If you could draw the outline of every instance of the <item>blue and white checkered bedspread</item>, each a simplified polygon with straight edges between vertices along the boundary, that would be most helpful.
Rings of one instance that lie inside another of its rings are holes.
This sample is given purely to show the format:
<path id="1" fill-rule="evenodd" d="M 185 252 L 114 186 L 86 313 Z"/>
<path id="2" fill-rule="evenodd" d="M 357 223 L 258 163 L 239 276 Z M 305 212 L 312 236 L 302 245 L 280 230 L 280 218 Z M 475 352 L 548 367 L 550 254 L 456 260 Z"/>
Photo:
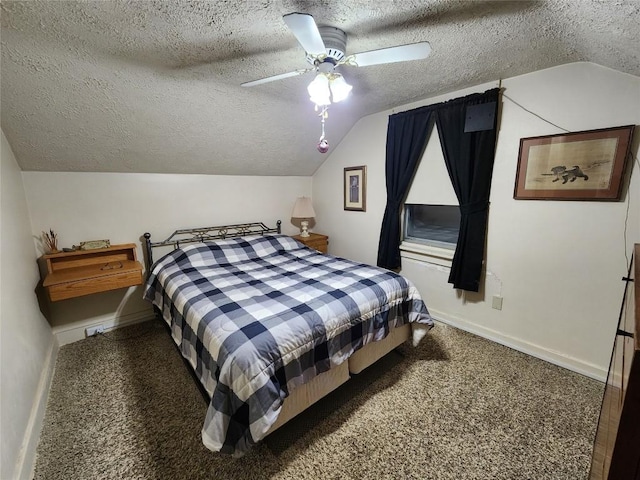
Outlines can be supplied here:
<path id="1" fill-rule="evenodd" d="M 239 456 L 264 437 L 277 418 L 283 401 L 292 389 L 343 362 L 356 350 L 368 343 L 383 339 L 392 328 L 411 322 L 432 325 L 432 321 L 415 287 L 406 279 L 390 271 L 319 253 L 284 235 L 243 237 L 189 246 L 174 251 L 156 262 L 146 283 L 144 297 L 158 307 L 172 331 L 172 337 L 194 369 L 211 398 L 202 433 L 204 443 L 209 449 Z"/>

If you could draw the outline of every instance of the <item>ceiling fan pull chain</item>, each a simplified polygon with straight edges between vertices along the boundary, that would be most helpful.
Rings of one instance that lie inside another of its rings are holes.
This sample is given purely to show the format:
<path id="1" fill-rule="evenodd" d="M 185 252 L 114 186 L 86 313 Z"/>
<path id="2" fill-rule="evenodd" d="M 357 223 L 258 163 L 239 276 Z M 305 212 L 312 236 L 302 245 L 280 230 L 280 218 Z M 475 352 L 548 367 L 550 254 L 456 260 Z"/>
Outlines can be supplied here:
<path id="1" fill-rule="evenodd" d="M 319 116 L 321 117 L 321 135 L 319 141 L 322 142 L 325 138 L 325 126 L 326 112 L 327 106 L 323 107 L 322 111 Z"/>
<path id="2" fill-rule="evenodd" d="M 327 111 L 329 106 L 323 106 L 320 114 L 319 115 L 321 118 L 321 134 L 317 148 L 320 153 L 325 153 L 329 150 L 329 145 L 325 137 L 325 120 L 328 115 Z"/>

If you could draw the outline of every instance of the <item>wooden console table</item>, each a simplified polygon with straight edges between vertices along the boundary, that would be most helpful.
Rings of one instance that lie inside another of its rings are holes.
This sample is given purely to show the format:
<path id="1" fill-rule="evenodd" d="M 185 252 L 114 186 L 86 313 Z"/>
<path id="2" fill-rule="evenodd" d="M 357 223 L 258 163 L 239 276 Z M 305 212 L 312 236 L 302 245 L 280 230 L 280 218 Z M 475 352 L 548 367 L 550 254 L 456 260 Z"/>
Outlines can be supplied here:
<path id="1" fill-rule="evenodd" d="M 136 260 L 136 244 L 123 244 L 95 250 L 81 250 L 43 255 L 40 260 L 43 277 L 43 285 L 52 301 L 57 301 L 142 284 L 142 264 Z"/>

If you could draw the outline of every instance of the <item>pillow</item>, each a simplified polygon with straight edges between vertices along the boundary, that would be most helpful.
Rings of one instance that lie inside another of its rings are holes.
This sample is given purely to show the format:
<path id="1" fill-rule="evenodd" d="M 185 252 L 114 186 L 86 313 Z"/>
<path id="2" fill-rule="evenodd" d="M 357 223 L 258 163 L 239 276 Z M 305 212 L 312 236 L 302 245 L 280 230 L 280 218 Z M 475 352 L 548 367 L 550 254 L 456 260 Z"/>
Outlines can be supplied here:
<path id="1" fill-rule="evenodd" d="M 171 256 L 175 262 L 182 264 L 188 263 L 195 267 L 214 263 L 219 264 L 226 264 L 245 261 L 250 259 L 261 258 L 284 252 L 304 248 L 306 247 L 287 235 L 266 235 L 264 236 L 253 236 L 237 237 L 187 245 L 171 252 L 167 257 Z"/>

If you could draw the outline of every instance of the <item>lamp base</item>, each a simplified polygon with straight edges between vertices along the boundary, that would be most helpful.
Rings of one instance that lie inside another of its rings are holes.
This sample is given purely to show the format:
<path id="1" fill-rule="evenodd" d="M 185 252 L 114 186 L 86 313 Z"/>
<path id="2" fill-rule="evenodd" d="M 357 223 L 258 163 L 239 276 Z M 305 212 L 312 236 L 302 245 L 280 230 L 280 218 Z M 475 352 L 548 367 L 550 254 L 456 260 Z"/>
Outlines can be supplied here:
<path id="1" fill-rule="evenodd" d="M 308 231 L 308 226 L 309 222 L 307 220 L 303 220 L 302 222 L 301 220 L 301 231 L 300 236 L 303 237 L 309 237 L 310 235 Z"/>

